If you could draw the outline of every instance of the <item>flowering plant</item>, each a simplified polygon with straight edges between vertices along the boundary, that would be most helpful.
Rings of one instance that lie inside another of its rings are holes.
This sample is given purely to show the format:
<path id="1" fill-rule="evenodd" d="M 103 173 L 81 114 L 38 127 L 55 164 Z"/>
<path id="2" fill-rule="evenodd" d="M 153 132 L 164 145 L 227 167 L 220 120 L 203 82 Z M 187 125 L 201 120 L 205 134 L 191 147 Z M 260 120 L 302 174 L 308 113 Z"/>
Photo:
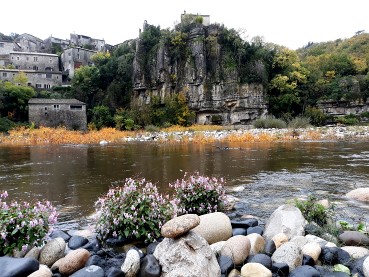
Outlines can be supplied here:
<path id="1" fill-rule="evenodd" d="M 55 208 L 51 204 L 49 201 L 43 203 L 39 202 L 32 204 L 26 202 L 20 203 L 13 201 L 9 204 L 5 201 L 9 194 L 6 191 L 0 194 L 0 255 L 12 254 L 14 250 L 26 250 L 30 246 L 38 245 L 39 247 L 45 240 L 45 238 L 52 230 L 51 226 L 56 223 L 58 215 Z"/>
<path id="2" fill-rule="evenodd" d="M 170 187 L 174 188 L 177 207 L 177 213 L 180 214 L 195 213 L 199 215 L 214 212 L 221 210 L 223 205 L 225 202 L 225 198 L 224 182 L 223 178 L 218 179 L 214 177 L 201 176 L 198 172 L 193 175 L 189 176 L 185 174 L 183 179 L 177 181 L 173 184 L 169 184 Z"/>
<path id="3" fill-rule="evenodd" d="M 129 238 L 143 239 L 147 242 L 155 241 L 160 235 L 160 229 L 163 224 L 173 216 L 173 207 L 168 198 L 160 194 L 156 186 L 144 179 L 135 180 L 127 177 L 121 186 L 117 186 L 110 189 L 107 194 L 100 198 L 95 204 L 97 211 L 96 215 L 97 221 L 95 229 L 101 239 L 103 240 L 110 237 Z"/>

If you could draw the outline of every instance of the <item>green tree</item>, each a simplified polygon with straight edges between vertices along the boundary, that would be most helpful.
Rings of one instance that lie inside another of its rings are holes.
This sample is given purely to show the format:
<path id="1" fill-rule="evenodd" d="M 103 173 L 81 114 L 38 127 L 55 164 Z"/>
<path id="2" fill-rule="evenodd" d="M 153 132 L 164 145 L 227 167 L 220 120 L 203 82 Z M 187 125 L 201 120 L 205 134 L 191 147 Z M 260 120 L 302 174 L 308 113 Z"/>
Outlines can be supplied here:
<path id="1" fill-rule="evenodd" d="M 102 106 L 96 106 L 91 110 L 92 118 L 91 123 L 93 123 L 95 127 L 99 130 L 104 127 L 112 127 L 114 123 L 114 121 L 110 111 L 108 107 L 104 106 L 100 105 Z"/>
<path id="2" fill-rule="evenodd" d="M 19 121 L 28 121 L 28 100 L 34 97 L 35 93 L 34 89 L 28 86 L 16 85 L 9 82 L 0 82 L 0 111 L 1 117 L 7 117 L 12 120 Z"/>

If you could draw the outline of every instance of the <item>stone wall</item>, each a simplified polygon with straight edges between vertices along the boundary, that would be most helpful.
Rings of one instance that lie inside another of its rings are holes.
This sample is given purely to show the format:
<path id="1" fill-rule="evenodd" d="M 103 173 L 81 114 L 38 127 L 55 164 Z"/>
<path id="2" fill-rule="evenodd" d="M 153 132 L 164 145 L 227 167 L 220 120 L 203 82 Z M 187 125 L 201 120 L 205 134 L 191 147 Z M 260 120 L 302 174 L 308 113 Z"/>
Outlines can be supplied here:
<path id="1" fill-rule="evenodd" d="M 64 50 L 61 56 L 62 70 L 67 74 L 69 78 L 73 78 L 75 71 L 75 69 L 79 68 L 81 66 L 89 65 L 92 63 L 91 60 L 91 56 L 95 54 L 97 52 L 95 51 L 78 47 L 72 47 L 65 50 Z"/>
<path id="2" fill-rule="evenodd" d="M 60 86 L 62 83 L 62 73 L 59 71 L 56 72 L 27 70 L 5 69 L 0 69 L 0 81 L 8 81 L 14 83 L 14 77 L 21 72 L 25 73 L 28 80 L 27 84 L 37 89 L 49 89 L 55 86 Z"/>
<path id="3" fill-rule="evenodd" d="M 58 56 L 53 54 L 25 52 L 13 52 L 9 54 L 10 62 L 16 69 L 23 70 L 28 70 L 49 71 L 60 71 L 59 66 L 59 60 Z"/>
<path id="4" fill-rule="evenodd" d="M 351 101 L 341 101 L 327 100 L 325 101 L 319 101 L 318 104 L 318 108 L 326 114 L 329 115 L 336 116 L 340 116 L 352 114 L 355 115 L 359 115 L 364 112 L 368 112 L 369 110 L 369 105 L 368 101 L 366 102 L 356 101 L 349 102 Z"/>
<path id="5" fill-rule="evenodd" d="M 74 99 L 31 99 L 29 102 L 29 121 L 34 123 L 37 127 L 41 126 L 52 127 L 64 126 L 69 129 L 83 130 L 87 130 L 87 124 L 86 107 L 85 103 L 79 101 Z"/>

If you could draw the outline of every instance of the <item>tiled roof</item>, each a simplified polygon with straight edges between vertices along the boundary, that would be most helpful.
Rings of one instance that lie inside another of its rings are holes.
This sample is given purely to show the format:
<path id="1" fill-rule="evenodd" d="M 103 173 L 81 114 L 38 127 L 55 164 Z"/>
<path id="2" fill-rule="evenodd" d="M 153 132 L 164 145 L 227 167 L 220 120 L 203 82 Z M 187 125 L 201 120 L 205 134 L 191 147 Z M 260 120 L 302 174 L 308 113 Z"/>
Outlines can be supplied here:
<path id="1" fill-rule="evenodd" d="M 85 103 L 80 101 L 76 99 L 55 99 L 37 98 L 33 98 L 28 101 L 29 104 L 74 104 L 85 105 Z"/>

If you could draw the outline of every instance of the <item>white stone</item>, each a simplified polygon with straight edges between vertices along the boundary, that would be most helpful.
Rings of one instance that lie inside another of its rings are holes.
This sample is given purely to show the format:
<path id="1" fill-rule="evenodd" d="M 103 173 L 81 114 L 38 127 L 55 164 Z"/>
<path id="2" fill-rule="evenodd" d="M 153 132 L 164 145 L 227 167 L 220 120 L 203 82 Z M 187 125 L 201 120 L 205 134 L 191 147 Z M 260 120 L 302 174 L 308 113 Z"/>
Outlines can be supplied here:
<path id="1" fill-rule="evenodd" d="M 254 255 L 260 253 L 264 250 L 265 244 L 265 240 L 261 235 L 254 233 L 253 233 L 246 236 L 249 240 L 251 245 L 250 250 L 250 255 Z"/>
<path id="2" fill-rule="evenodd" d="M 221 242 L 217 242 L 210 245 L 210 247 L 215 255 L 220 255 L 221 250 L 224 245 L 226 241 L 219 241 Z"/>
<path id="3" fill-rule="evenodd" d="M 340 248 L 343 250 L 344 250 L 350 254 L 350 256 L 354 259 L 359 259 L 367 255 L 369 255 L 369 250 L 367 248 L 354 246 L 345 246 Z"/>
<path id="4" fill-rule="evenodd" d="M 259 263 L 246 263 L 241 269 L 241 276 L 246 277 L 272 277 L 272 272 L 267 268 L 263 265 Z"/>
<path id="5" fill-rule="evenodd" d="M 363 265 L 363 272 L 365 277 L 369 277 L 369 257 L 368 257 L 364 260 Z"/>
<path id="6" fill-rule="evenodd" d="M 307 223 L 301 212 L 297 207 L 290 205 L 286 204 L 279 207 L 274 211 L 268 220 L 265 228 L 264 237 L 270 240 L 275 234 L 282 233 L 286 234 L 289 239 L 293 238 L 295 236 L 302 235 L 306 234 L 304 228 Z"/>
<path id="7" fill-rule="evenodd" d="M 288 242 L 283 244 L 278 248 L 276 250 L 273 254 L 271 258 L 273 262 L 283 263 L 287 263 L 289 267 L 290 271 L 290 272 L 302 264 L 302 260 L 303 256 L 301 250 L 297 245 L 292 242 Z"/>
<path id="8" fill-rule="evenodd" d="M 160 243 L 157 246 L 155 250 L 154 255 L 162 267 L 161 277 L 199 277 L 197 276 L 206 277 L 219 277 L 221 274 L 220 267 L 214 254 L 206 240 L 195 232 L 189 231 L 188 233 L 178 239 L 166 238 Z"/>
<path id="9" fill-rule="evenodd" d="M 128 251 L 126 257 L 122 266 L 121 265 L 121 270 L 124 272 L 126 277 L 135 277 L 138 272 L 140 268 L 140 258 L 139 254 L 136 250 L 132 249 Z"/>
<path id="10" fill-rule="evenodd" d="M 308 255 L 314 259 L 315 263 L 316 263 L 319 258 L 320 252 L 321 254 L 321 249 L 320 245 L 316 242 L 310 242 L 308 243 L 302 247 L 302 254 Z"/>

